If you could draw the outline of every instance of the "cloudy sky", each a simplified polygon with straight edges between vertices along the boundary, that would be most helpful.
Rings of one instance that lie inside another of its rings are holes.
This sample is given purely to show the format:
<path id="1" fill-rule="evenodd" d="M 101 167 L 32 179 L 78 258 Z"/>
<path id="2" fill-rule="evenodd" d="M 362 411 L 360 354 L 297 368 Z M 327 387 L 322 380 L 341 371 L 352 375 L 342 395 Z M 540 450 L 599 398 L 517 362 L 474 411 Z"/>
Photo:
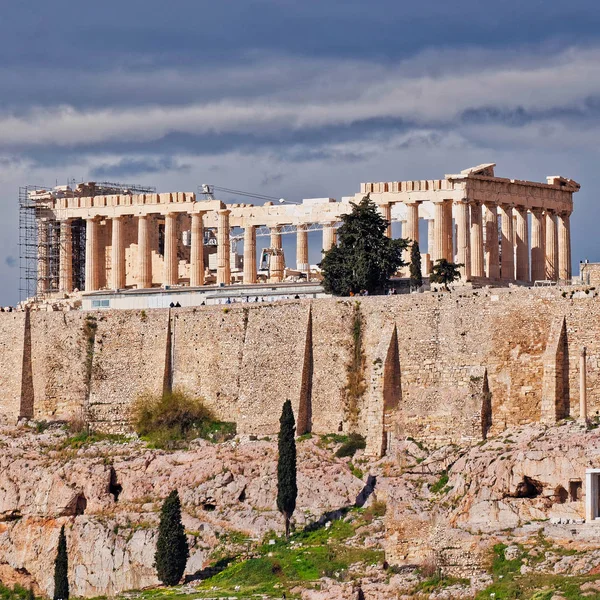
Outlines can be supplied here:
<path id="1" fill-rule="evenodd" d="M 290 198 L 353 195 L 361 181 L 437 178 L 483 162 L 497 162 L 497 175 L 544 181 L 546 176 L 560 174 L 582 183 L 572 220 L 574 264 L 584 258 L 600 261 L 597 229 L 600 218 L 596 188 L 600 159 L 600 8 L 597 0 L 422 0 L 416 3 L 397 0 L 104 0 L 100 2 L 30 0 L 4 3 L 0 15 L 0 197 L 4 216 L 0 221 L 0 303 L 16 303 L 18 296 L 19 263 L 17 194 L 19 185 L 64 183 L 68 179 L 102 179 L 154 185 L 161 191 L 195 191 L 198 184 L 207 183 Z"/>

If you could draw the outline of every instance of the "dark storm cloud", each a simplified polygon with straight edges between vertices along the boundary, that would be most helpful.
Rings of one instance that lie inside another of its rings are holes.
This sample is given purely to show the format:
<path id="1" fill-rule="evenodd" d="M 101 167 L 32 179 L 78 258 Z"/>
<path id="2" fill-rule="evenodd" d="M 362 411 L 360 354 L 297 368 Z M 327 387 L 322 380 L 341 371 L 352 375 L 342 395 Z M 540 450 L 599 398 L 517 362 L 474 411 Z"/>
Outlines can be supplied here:
<path id="1" fill-rule="evenodd" d="M 109 164 L 105 163 L 91 169 L 90 173 L 93 178 L 111 178 L 143 174 L 153 174 L 168 171 L 181 172 L 190 170 L 190 165 L 179 163 L 171 157 L 165 157 L 146 159 L 134 159 L 124 158 L 113 164 Z"/>

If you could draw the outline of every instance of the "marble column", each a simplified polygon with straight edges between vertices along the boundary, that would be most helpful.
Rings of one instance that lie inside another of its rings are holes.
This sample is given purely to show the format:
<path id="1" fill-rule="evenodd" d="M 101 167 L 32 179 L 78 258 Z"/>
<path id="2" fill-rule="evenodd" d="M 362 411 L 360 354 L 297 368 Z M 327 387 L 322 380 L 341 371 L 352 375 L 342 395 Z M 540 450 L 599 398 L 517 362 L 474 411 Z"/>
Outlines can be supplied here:
<path id="1" fill-rule="evenodd" d="M 204 232 L 203 219 L 204 211 L 191 213 L 191 234 L 190 269 L 190 286 L 195 287 L 204 285 L 205 280 L 204 263 Z"/>
<path id="2" fill-rule="evenodd" d="M 419 203 L 407 203 L 405 204 L 407 211 L 407 217 L 405 223 L 403 226 L 403 238 L 409 240 L 409 244 L 403 253 L 403 261 L 410 265 L 411 260 L 411 255 L 412 243 L 415 242 L 419 243 Z"/>
<path id="3" fill-rule="evenodd" d="M 513 211 L 512 206 L 504 204 L 500 206 L 501 222 L 501 278 L 505 281 L 514 281 L 515 277 L 514 252 Z"/>
<path id="4" fill-rule="evenodd" d="M 484 267 L 484 251 L 483 236 L 482 213 L 482 207 L 480 203 L 472 202 L 470 205 L 470 218 L 471 266 L 471 277 L 481 277 L 485 276 Z"/>
<path id="5" fill-rule="evenodd" d="M 464 281 L 470 279 L 471 275 L 470 255 L 471 251 L 470 245 L 469 206 L 466 200 L 456 203 L 457 215 L 457 263 L 464 265 L 460 269 L 461 277 Z"/>
<path id="6" fill-rule="evenodd" d="M 531 266 L 531 277 L 532 281 L 541 280 L 545 280 L 545 217 L 541 208 L 534 208 L 531 212 Z"/>
<path id="7" fill-rule="evenodd" d="M 486 276 L 491 280 L 498 280 L 500 275 L 499 270 L 499 249 L 498 226 L 498 218 L 497 205 L 493 203 L 485 204 L 485 248 L 486 270 Z"/>
<path id="8" fill-rule="evenodd" d="M 454 229 L 452 208 L 453 202 L 448 200 L 444 205 L 446 213 L 445 224 L 445 246 L 444 257 L 450 262 L 454 262 Z"/>
<path id="9" fill-rule="evenodd" d="M 85 268 L 85 291 L 88 292 L 99 290 L 99 281 L 101 257 L 99 255 L 99 242 L 98 238 L 99 232 L 99 224 L 97 218 L 88 218 L 86 221 L 86 245 Z"/>
<path id="10" fill-rule="evenodd" d="M 335 222 L 324 223 L 323 230 L 323 252 L 326 252 L 332 248 L 336 243 L 336 235 Z"/>
<path id="11" fill-rule="evenodd" d="M 522 207 L 517 207 L 514 212 L 516 219 L 515 223 L 516 271 L 516 278 L 518 281 L 527 282 L 530 280 L 529 269 L 529 243 L 528 226 L 527 209 Z"/>
<path id="12" fill-rule="evenodd" d="M 256 246 L 256 225 L 246 225 L 244 232 L 244 248 L 243 271 L 243 284 L 255 284 L 257 281 Z"/>
<path id="13" fill-rule="evenodd" d="M 282 247 L 282 239 L 280 226 L 275 226 L 270 229 L 271 246 L 272 252 L 270 260 L 270 264 L 269 273 L 271 282 L 279 282 L 283 280 L 284 272 L 284 259 Z"/>
<path id="14" fill-rule="evenodd" d="M 49 289 L 49 265 L 48 242 L 48 233 L 49 223 L 47 219 L 38 219 L 37 224 L 37 295 L 44 295 Z M 62 220 L 60 226 L 62 235 Z M 62 238 L 60 247 L 62 253 Z"/>
<path id="15" fill-rule="evenodd" d="M 558 279 L 558 239 L 556 221 L 556 215 L 552 212 L 546 210 L 545 228 L 546 226 L 546 234 L 545 238 L 546 242 L 545 248 L 546 270 L 546 279 L 554 281 Z"/>
<path id="16" fill-rule="evenodd" d="M 297 226 L 296 255 L 296 266 L 297 270 L 308 274 L 310 267 L 309 263 L 308 244 L 308 232 L 306 224 L 301 224 Z"/>
<path id="17" fill-rule="evenodd" d="M 72 221 L 68 219 L 60 222 L 60 242 L 59 265 L 59 289 L 61 292 L 68 293 L 72 292 L 74 288 L 73 283 L 73 249 L 72 226 Z"/>
<path id="18" fill-rule="evenodd" d="M 111 219 L 112 227 L 111 271 L 111 289 L 117 289 L 124 288 L 126 284 L 125 249 L 124 243 L 123 216 L 116 216 Z"/>
<path id="19" fill-rule="evenodd" d="M 138 218 L 138 266 L 137 289 L 144 289 L 152 287 L 152 261 L 150 241 L 150 221 L 151 217 L 148 215 L 140 215 Z"/>
<path id="20" fill-rule="evenodd" d="M 446 241 L 447 227 L 447 211 L 445 207 L 446 202 L 442 201 L 434 203 L 434 241 L 432 257 L 432 261 L 434 264 L 439 260 L 446 258 L 447 240 Z"/>
<path id="21" fill-rule="evenodd" d="M 560 280 L 564 281 L 568 281 L 572 278 L 571 267 L 571 253 L 570 230 L 570 217 L 569 213 L 562 213 L 557 217 L 558 231 L 558 275 Z"/>
<path id="22" fill-rule="evenodd" d="M 231 285 L 231 279 L 230 252 L 231 251 L 230 242 L 230 235 L 229 216 L 231 212 L 229 209 L 218 210 L 217 250 L 217 284 Z"/>
<path id="23" fill-rule="evenodd" d="M 428 240 L 427 252 L 431 257 L 433 254 L 435 234 L 435 219 L 429 219 L 427 223 L 428 227 Z"/>
<path id="24" fill-rule="evenodd" d="M 177 213 L 168 213 L 165 215 L 164 246 L 164 274 L 163 283 L 170 286 L 177 285 L 179 279 L 178 274 L 177 238 Z"/>
<path id="25" fill-rule="evenodd" d="M 385 235 L 389 238 L 393 237 L 392 236 L 392 230 L 391 215 L 392 203 L 387 203 L 379 205 L 383 218 L 388 221 L 388 225 L 385 231 Z"/>

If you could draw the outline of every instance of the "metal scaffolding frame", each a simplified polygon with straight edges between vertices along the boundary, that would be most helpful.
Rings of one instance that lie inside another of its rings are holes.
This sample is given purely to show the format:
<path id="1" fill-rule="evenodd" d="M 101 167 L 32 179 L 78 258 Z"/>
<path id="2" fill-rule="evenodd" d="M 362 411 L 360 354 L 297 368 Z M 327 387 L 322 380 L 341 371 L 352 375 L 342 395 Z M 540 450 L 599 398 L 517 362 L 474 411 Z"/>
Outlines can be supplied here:
<path id="1" fill-rule="evenodd" d="M 63 221 L 63 239 L 61 235 L 60 208 L 52 211 L 57 218 L 50 219 L 46 216 L 50 211 L 44 203 L 51 198 L 88 197 L 123 194 L 133 194 L 156 193 L 155 187 L 109 182 L 82 182 L 78 184 L 71 179 L 67 185 L 54 187 L 34 185 L 20 186 L 18 195 L 19 209 L 19 260 L 20 276 L 19 293 L 21 301 L 30 298 L 41 299 L 60 292 L 61 280 L 61 265 L 60 254 L 68 240 L 71 244 L 72 262 L 71 269 L 72 277 L 71 288 L 81 290 L 85 288 L 85 239 L 86 225 L 83 219 Z"/>

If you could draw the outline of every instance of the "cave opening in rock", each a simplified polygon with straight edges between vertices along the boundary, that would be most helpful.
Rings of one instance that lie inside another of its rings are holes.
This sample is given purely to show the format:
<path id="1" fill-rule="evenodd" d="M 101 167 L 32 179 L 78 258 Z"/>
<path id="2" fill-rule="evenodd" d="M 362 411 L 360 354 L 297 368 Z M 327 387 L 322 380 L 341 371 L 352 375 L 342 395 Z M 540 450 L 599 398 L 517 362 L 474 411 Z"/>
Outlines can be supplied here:
<path id="1" fill-rule="evenodd" d="M 567 491 L 563 486 L 559 485 L 555 488 L 554 493 L 554 495 L 557 503 L 562 504 L 566 503 L 569 497 L 569 495 Z"/>
<path id="2" fill-rule="evenodd" d="M 517 486 L 516 490 L 512 496 L 516 498 L 528 498 L 530 499 L 538 497 L 543 491 L 543 484 L 525 475 L 522 480 Z"/>
<path id="3" fill-rule="evenodd" d="M 241 492 L 238 498 L 238 501 L 241 502 L 245 502 L 246 500 L 246 487 L 244 487 Z"/>
<path id="4" fill-rule="evenodd" d="M 82 493 L 77 496 L 75 507 L 75 516 L 84 515 L 87 507 L 87 500 L 84 494 Z"/>
<path id="5" fill-rule="evenodd" d="M 122 491 L 122 485 L 118 483 L 117 475 L 115 469 L 111 467 L 110 471 L 109 490 L 108 490 L 111 495 L 113 495 L 115 502 L 117 502 L 118 498 Z"/>
<path id="6" fill-rule="evenodd" d="M 207 502 L 202 505 L 202 509 L 205 511 L 210 512 L 214 511 L 216 508 L 216 504 Z"/>
<path id="7" fill-rule="evenodd" d="M 582 480 L 574 480 L 569 482 L 569 490 L 570 502 L 574 502 L 582 500 L 583 495 L 582 484 Z"/>

